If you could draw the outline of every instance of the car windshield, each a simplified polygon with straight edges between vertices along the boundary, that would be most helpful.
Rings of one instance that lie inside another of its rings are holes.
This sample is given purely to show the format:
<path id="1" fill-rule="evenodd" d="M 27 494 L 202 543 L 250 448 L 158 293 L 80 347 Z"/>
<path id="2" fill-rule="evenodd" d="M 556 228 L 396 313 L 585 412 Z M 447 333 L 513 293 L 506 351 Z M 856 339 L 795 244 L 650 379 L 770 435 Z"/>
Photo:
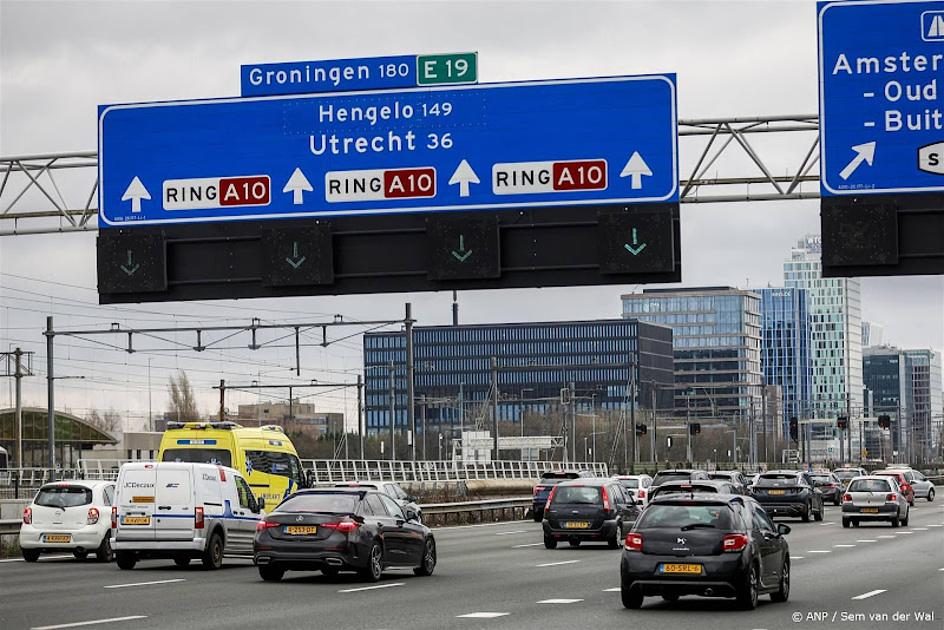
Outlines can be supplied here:
<path id="1" fill-rule="evenodd" d="M 358 499 L 356 494 L 334 493 L 306 493 L 292 496 L 277 507 L 276 512 L 310 512 L 351 514 L 355 512 Z"/>
<path id="2" fill-rule="evenodd" d="M 659 485 L 671 481 L 685 481 L 689 480 L 691 476 L 689 473 L 679 472 L 661 472 L 656 474 L 653 480 L 653 485 Z"/>
<path id="3" fill-rule="evenodd" d="M 166 449 L 162 456 L 162 461 L 167 462 L 179 462 L 202 463 L 232 467 L 232 462 L 231 451 L 224 449 L 190 448 Z"/>
<path id="4" fill-rule="evenodd" d="M 891 490 L 889 483 L 885 480 L 867 479 L 860 479 L 852 481 L 848 489 L 848 492 L 887 492 Z"/>
<path id="5" fill-rule="evenodd" d="M 851 479 L 859 474 L 853 471 L 835 471 L 835 476 L 842 480 L 847 480 Z"/>
<path id="6" fill-rule="evenodd" d="M 683 528 L 690 529 L 697 527 L 709 526 L 720 529 L 731 529 L 733 525 L 731 509 L 723 505 L 676 505 L 655 503 L 650 505 L 642 512 L 635 529 L 639 530 L 649 528 Z"/>
<path id="7" fill-rule="evenodd" d="M 768 475 L 761 475 L 755 485 L 759 487 L 793 486 L 798 484 L 798 480 L 796 474 L 770 474 Z"/>
<path id="8" fill-rule="evenodd" d="M 625 488 L 634 489 L 639 488 L 639 479 L 618 479 L 619 483 Z"/>
<path id="9" fill-rule="evenodd" d="M 828 483 L 832 481 L 831 477 L 828 475 L 811 475 L 811 478 L 815 484 L 824 484 Z"/>
<path id="10" fill-rule="evenodd" d="M 81 486 L 48 486 L 42 488 L 36 497 L 34 503 L 39 506 L 59 508 L 75 507 L 90 504 L 92 501 L 92 493 L 91 489 Z"/>
<path id="11" fill-rule="evenodd" d="M 553 502 L 555 504 L 574 504 L 597 505 L 602 504 L 599 487 L 591 486 L 561 486 L 556 489 Z"/>

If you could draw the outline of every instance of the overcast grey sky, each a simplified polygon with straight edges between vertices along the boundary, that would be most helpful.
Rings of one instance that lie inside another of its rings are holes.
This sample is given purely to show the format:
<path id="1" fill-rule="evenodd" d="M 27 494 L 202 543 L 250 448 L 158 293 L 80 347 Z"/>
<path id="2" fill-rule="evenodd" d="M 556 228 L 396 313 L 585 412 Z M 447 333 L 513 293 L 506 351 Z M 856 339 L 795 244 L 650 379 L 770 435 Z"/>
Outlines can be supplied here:
<path id="1" fill-rule="evenodd" d="M 671 71 L 678 74 L 680 118 L 816 112 L 816 39 L 813 0 L 560 2 L 233 2 L 211 1 L 173 2 L 65 2 L 0 0 L 0 156 L 96 149 L 95 113 L 97 104 L 238 95 L 241 63 L 338 58 L 439 51 L 478 50 L 480 82 Z M 43 356 L 41 330 L 46 312 L 55 313 L 57 326 L 100 326 L 116 320 L 137 326 L 218 318 L 317 319 L 336 313 L 358 319 L 402 317 L 404 301 L 411 301 L 421 325 L 449 321 L 449 294 L 362 296 L 96 308 L 93 234 L 0 237 L 0 346 L 21 345 Z M 796 239 L 819 230 L 818 201 L 689 205 L 682 206 L 683 284 L 752 287 L 782 284 L 782 263 Z M 84 342 L 63 340 L 57 372 L 91 379 L 60 382 L 58 401 L 77 412 L 114 407 L 138 418 L 148 409 L 147 356 L 90 350 Z M 884 324 L 886 342 L 912 347 L 944 347 L 944 280 L 938 276 L 863 279 L 864 317 Z M 605 287 L 466 292 L 460 295 L 462 322 L 619 317 L 619 295 L 637 287 Z M 217 381 L 288 378 L 293 359 L 290 349 L 263 353 L 240 351 L 215 354 L 150 357 L 154 411 L 165 408 L 167 374 L 178 367 L 188 369 L 205 409 L 213 406 Z M 359 341 L 303 353 L 303 380 L 352 377 L 360 362 Z M 796 145 L 767 146 L 774 171 L 796 166 Z M 334 394 L 315 400 L 323 409 L 352 409 L 353 395 Z M 45 405 L 44 384 L 35 377 L 24 388 L 28 403 Z M 695 145 L 681 144 L 682 170 L 696 159 Z M 5 385 L 0 392 L 0 406 L 9 400 Z M 255 399 L 242 394 L 229 405 Z"/>

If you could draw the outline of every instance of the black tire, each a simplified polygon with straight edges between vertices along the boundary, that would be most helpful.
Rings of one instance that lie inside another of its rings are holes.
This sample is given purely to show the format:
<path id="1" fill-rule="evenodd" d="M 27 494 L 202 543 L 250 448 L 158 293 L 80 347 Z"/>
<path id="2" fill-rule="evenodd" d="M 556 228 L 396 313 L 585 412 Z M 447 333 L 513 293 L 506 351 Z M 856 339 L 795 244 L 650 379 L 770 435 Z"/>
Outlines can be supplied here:
<path id="1" fill-rule="evenodd" d="M 778 589 L 770 594 L 771 601 L 776 602 L 785 602 L 789 599 L 790 589 L 790 565 L 788 560 L 785 560 L 781 572 L 781 576 Z"/>
<path id="2" fill-rule="evenodd" d="M 815 521 L 819 522 L 823 520 L 824 516 L 824 507 L 820 507 L 822 508 L 820 510 L 813 513 L 813 517 Z"/>
<path id="3" fill-rule="evenodd" d="M 133 552 L 123 551 L 116 551 L 116 562 L 118 567 L 123 570 L 130 570 L 134 568 L 137 561 L 137 557 Z"/>
<path id="4" fill-rule="evenodd" d="M 85 560 L 89 553 L 87 550 L 82 549 L 82 550 L 77 549 L 73 550 L 73 554 L 76 559 L 81 560 Z"/>
<path id="5" fill-rule="evenodd" d="M 367 562 L 366 566 L 358 571 L 359 576 L 364 580 L 370 582 L 376 582 L 380 580 L 383 572 L 383 550 L 380 544 L 375 541 L 372 545 L 367 555 Z"/>
<path id="6" fill-rule="evenodd" d="M 841 504 L 841 500 L 839 496 L 837 495 L 835 499 L 833 501 L 833 505 L 836 506 L 840 506 Z"/>
<path id="7" fill-rule="evenodd" d="M 224 542 L 222 537 L 218 532 L 214 532 L 211 536 L 204 551 L 201 555 L 201 562 L 204 568 L 208 570 L 217 570 L 222 566 L 224 547 Z"/>
<path id="8" fill-rule="evenodd" d="M 891 519 L 891 527 L 894 528 L 898 528 L 900 523 L 898 517 Z"/>
<path id="9" fill-rule="evenodd" d="M 744 610 L 754 610 L 757 605 L 759 594 L 759 582 L 757 566 L 752 563 L 745 579 L 744 583 L 738 590 L 736 598 L 740 608 Z"/>
<path id="10" fill-rule="evenodd" d="M 283 568 L 272 565 L 258 565 L 258 571 L 260 576 L 263 581 L 270 582 L 278 582 L 283 578 L 285 571 Z"/>
<path id="11" fill-rule="evenodd" d="M 424 547 L 424 551 L 420 566 L 413 569 L 414 574 L 418 576 L 430 576 L 434 572 L 437 561 L 437 556 L 435 540 L 431 537 L 426 540 Z"/>
<path id="12" fill-rule="evenodd" d="M 851 522 L 853 527 L 857 529 L 860 525 L 860 521 L 857 519 L 853 519 Z"/>
<path id="13" fill-rule="evenodd" d="M 620 544 L 622 539 L 619 536 L 618 532 L 614 532 L 613 536 L 607 539 L 608 548 L 612 549 L 616 549 L 620 548 Z"/>
<path id="14" fill-rule="evenodd" d="M 901 520 L 900 522 L 902 526 L 907 527 L 909 526 L 910 514 L 910 509 Z"/>
<path id="15" fill-rule="evenodd" d="M 114 559 L 114 553 L 111 546 L 110 539 L 110 533 L 104 537 L 102 542 L 95 552 L 97 561 L 105 563 L 112 562 Z"/>
<path id="16" fill-rule="evenodd" d="M 637 588 L 632 588 L 632 585 L 622 581 L 621 584 L 621 600 L 624 607 L 628 609 L 637 609 L 641 608 L 644 598 L 641 589 Z"/>
<path id="17" fill-rule="evenodd" d="M 912 507 L 915 505 L 915 501 L 913 497 L 912 499 L 908 501 L 909 506 Z"/>
<path id="18" fill-rule="evenodd" d="M 558 540 L 548 536 L 544 536 L 544 544 L 545 548 L 550 549 L 557 549 Z"/>
<path id="19" fill-rule="evenodd" d="M 22 556 L 26 562 L 32 563 L 37 562 L 42 552 L 38 549 L 21 549 Z"/>
<path id="20" fill-rule="evenodd" d="M 176 556 L 174 560 L 175 565 L 180 568 L 185 568 L 189 566 L 191 559 L 189 556 Z"/>
<path id="21" fill-rule="evenodd" d="M 535 509 L 533 512 L 532 517 L 534 522 L 536 522 L 540 523 L 543 519 L 543 512 L 544 511 Z"/>
<path id="22" fill-rule="evenodd" d="M 580 546 L 581 542 L 579 539 L 571 539 L 567 541 L 570 547 L 576 548 Z"/>
<path id="23" fill-rule="evenodd" d="M 845 528 L 849 528 L 851 524 L 851 522 L 848 518 L 843 518 L 842 521 L 842 527 Z"/>
<path id="24" fill-rule="evenodd" d="M 927 500 L 929 502 L 933 502 L 935 494 L 935 492 L 933 488 L 931 488 L 928 493 Z"/>

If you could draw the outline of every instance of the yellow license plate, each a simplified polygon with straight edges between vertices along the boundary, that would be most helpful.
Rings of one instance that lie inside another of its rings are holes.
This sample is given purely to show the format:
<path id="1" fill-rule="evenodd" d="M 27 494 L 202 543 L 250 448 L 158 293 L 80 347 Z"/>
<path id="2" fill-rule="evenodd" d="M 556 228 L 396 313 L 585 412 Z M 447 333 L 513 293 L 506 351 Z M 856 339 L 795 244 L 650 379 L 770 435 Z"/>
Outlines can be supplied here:
<path id="1" fill-rule="evenodd" d="M 663 573 L 668 574 L 701 574 L 701 565 L 695 564 L 675 564 L 670 563 L 666 564 L 663 564 Z"/>
<path id="2" fill-rule="evenodd" d="M 137 504 L 149 504 L 155 502 L 155 496 L 133 496 L 131 502 Z"/>
<path id="3" fill-rule="evenodd" d="M 863 508 L 862 511 L 864 513 L 878 513 L 878 508 Z"/>
<path id="4" fill-rule="evenodd" d="M 770 493 L 768 494 L 775 495 L 784 495 L 786 491 L 782 490 L 772 490 L 768 492 Z"/>
<path id="5" fill-rule="evenodd" d="M 122 520 L 122 524 L 127 525 L 150 525 L 150 517 L 146 516 L 125 516 Z"/>
<path id="6" fill-rule="evenodd" d="M 586 521 L 569 521 L 564 523 L 564 527 L 570 529 L 586 529 L 590 527 L 590 523 Z"/>
<path id="7" fill-rule="evenodd" d="M 317 526 L 285 526 L 285 533 L 291 535 L 313 535 L 317 534 Z"/>
<path id="8" fill-rule="evenodd" d="M 67 543 L 71 542 L 71 535 L 45 535 L 44 539 L 46 543 Z"/>

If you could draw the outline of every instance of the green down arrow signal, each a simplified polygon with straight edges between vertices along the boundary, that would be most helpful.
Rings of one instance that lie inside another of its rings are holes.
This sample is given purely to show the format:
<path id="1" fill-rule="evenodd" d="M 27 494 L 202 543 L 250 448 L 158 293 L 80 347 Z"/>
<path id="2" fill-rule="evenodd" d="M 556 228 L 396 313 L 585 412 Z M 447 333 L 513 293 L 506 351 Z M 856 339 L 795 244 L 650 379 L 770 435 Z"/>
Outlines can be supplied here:
<path id="1" fill-rule="evenodd" d="M 632 245 L 628 244 L 629 243 L 624 244 L 625 249 L 631 253 L 632 255 L 636 256 L 644 250 L 646 246 L 646 243 L 639 244 L 638 240 L 637 229 L 632 227 Z"/>
<path id="2" fill-rule="evenodd" d="M 464 246 L 464 235 L 459 235 L 459 244 L 458 251 L 454 250 L 451 252 L 452 256 L 456 258 L 460 263 L 465 261 L 472 255 L 472 250 L 466 250 Z"/>

